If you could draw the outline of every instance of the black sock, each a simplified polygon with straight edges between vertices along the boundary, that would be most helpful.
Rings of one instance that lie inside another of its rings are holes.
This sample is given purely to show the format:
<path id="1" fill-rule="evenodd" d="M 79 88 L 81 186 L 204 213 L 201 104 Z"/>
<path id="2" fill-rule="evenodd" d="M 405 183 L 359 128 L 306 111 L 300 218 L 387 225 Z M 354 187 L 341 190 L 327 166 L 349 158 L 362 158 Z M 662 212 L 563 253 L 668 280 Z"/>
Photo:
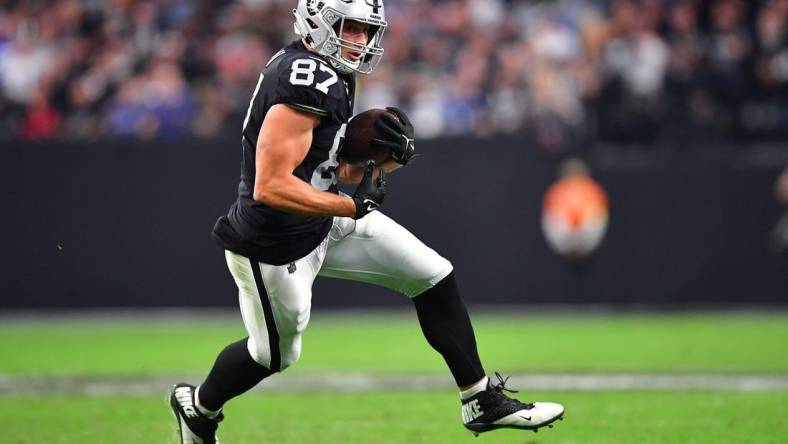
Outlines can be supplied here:
<path id="1" fill-rule="evenodd" d="M 465 305 L 460 296 L 453 271 L 433 287 L 413 299 L 424 336 L 432 347 L 442 355 L 455 379 L 458 387 L 468 386 L 482 379 L 485 375 L 477 350 L 473 329 Z"/>
<path id="2" fill-rule="evenodd" d="M 200 403 L 204 408 L 214 411 L 218 411 L 229 400 L 249 390 L 265 378 L 273 373 L 269 369 L 254 361 L 247 349 L 248 337 L 231 344 L 224 348 L 217 358 L 213 367 L 199 389 L 199 397 Z"/>

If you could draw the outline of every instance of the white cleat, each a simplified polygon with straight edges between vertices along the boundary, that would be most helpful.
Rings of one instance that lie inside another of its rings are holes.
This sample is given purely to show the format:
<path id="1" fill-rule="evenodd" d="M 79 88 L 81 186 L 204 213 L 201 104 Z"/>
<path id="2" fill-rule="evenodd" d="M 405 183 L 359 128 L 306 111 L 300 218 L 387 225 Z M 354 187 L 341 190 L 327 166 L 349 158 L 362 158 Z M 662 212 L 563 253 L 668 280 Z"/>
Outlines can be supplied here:
<path id="1" fill-rule="evenodd" d="M 494 385 L 488 382 L 487 390 L 478 393 L 462 402 L 462 415 L 464 426 L 477 436 L 481 433 L 502 428 L 511 428 L 537 431 L 541 427 L 548 426 L 552 428 L 552 422 L 561 419 L 565 409 L 561 404 L 550 402 L 543 402 L 523 403 L 504 394 L 503 391 L 516 392 L 506 389 L 504 385 L 506 381 L 496 372 L 500 384 Z"/>

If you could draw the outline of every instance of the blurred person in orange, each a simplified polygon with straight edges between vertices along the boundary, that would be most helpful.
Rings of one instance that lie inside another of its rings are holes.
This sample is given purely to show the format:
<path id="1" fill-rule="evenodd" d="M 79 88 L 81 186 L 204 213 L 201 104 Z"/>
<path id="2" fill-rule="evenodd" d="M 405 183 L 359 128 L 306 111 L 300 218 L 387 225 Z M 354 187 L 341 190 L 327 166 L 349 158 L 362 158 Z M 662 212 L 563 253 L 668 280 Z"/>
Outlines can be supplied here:
<path id="1" fill-rule="evenodd" d="M 606 232 L 608 220 L 608 198 L 601 185 L 591 178 L 588 166 L 582 161 L 576 158 L 570 158 L 562 163 L 559 169 L 559 179 L 550 186 L 544 196 L 542 211 L 542 229 L 549 246 L 558 254 L 569 259 L 581 259 L 589 256 L 600 246 Z"/>

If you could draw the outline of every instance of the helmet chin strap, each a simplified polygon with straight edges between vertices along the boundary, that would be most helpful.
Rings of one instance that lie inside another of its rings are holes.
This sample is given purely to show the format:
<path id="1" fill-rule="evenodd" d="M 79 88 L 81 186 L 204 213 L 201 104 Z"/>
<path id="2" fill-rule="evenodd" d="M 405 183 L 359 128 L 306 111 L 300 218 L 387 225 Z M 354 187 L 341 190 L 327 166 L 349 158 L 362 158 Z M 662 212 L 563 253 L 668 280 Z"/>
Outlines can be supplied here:
<path id="1" fill-rule="evenodd" d="M 341 56 L 342 47 L 338 47 L 337 55 L 336 58 L 324 55 L 315 49 L 309 37 L 302 37 L 302 42 L 309 51 L 321 56 L 328 60 L 331 65 L 343 74 L 349 74 L 354 72 L 362 64 L 362 58 L 360 58 L 354 62 L 348 60 Z M 337 58 L 343 59 L 344 63 L 337 60 Z"/>
<path id="2" fill-rule="evenodd" d="M 340 53 L 339 59 L 340 58 L 346 63 L 342 63 L 333 58 L 329 58 L 330 63 L 339 71 L 343 74 L 349 74 L 355 71 L 361 64 L 361 59 L 355 62 L 350 61 L 341 56 L 341 48 Z"/>

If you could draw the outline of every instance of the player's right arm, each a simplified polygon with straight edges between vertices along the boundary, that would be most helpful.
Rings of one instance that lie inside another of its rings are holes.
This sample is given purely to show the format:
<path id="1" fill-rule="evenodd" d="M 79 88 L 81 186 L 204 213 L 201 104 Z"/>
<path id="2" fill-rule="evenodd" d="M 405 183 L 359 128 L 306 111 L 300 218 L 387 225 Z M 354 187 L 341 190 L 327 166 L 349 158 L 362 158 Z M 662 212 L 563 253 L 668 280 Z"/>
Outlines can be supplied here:
<path id="1" fill-rule="evenodd" d="M 256 149 L 256 172 L 253 199 L 280 211 L 317 216 L 332 216 L 353 217 L 357 215 L 356 204 L 353 199 L 328 192 L 318 190 L 293 175 L 293 171 L 302 163 L 310 148 L 312 141 L 312 131 L 320 124 L 320 116 L 304 111 L 300 111 L 283 104 L 276 104 L 269 109 L 265 117 L 258 137 Z"/>

